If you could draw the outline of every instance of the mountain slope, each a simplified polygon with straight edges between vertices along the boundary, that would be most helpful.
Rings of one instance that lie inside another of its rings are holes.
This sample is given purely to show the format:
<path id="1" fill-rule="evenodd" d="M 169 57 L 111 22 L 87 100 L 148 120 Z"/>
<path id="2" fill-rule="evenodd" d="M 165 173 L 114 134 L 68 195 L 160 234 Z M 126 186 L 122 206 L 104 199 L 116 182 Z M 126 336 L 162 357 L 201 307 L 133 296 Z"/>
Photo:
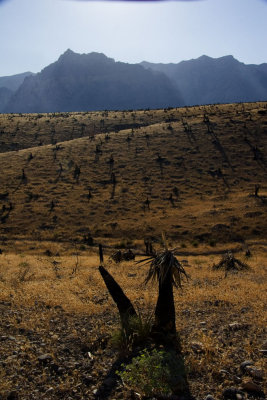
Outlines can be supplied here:
<path id="1" fill-rule="evenodd" d="M 267 99 L 267 64 L 255 65 L 246 65 L 238 61 L 232 56 L 225 56 L 217 59 L 206 56 L 176 64 L 156 64 L 145 62 L 138 64 L 129 64 L 115 61 L 101 53 L 79 54 L 68 49 L 56 62 L 46 67 L 38 74 L 25 73 L 10 77 L 0 77 L 0 112 L 60 112 L 71 111 L 112 110 L 174 107 L 188 105 L 263 101 Z M 9 90 L 16 90 L 13 94 L 3 90 L 3 86 Z"/>
<path id="2" fill-rule="evenodd" d="M 216 59 L 206 56 L 201 56 L 200 58 L 187 61 L 183 61 L 177 64 L 156 64 L 145 62 L 140 63 L 146 68 L 165 73 L 176 85 L 183 97 L 186 105 L 203 104 L 241 102 L 267 100 L 267 64 L 257 65 L 245 65 L 237 60 L 232 56 L 227 56 Z"/>
<path id="3" fill-rule="evenodd" d="M 132 65 L 115 61 L 100 53 L 80 54 L 67 50 L 56 62 L 45 68 L 37 75 L 26 78 L 5 109 L 6 112 L 38 112 L 73 111 L 112 109 L 120 109 L 157 108 L 178 105 L 182 105 L 182 100 L 174 86 L 164 74 L 146 69 L 139 65 Z"/>
<path id="4" fill-rule="evenodd" d="M 33 73 L 31 72 L 24 72 L 24 73 L 8 76 L 0 77 L 0 88 L 4 87 L 12 91 L 16 91 L 23 82 L 25 78 L 25 77 L 33 75 Z"/>
<path id="5" fill-rule="evenodd" d="M 4 110 L 6 106 L 10 100 L 12 96 L 13 92 L 13 91 L 5 87 L 0 87 L 0 112 L 4 111 Z"/>

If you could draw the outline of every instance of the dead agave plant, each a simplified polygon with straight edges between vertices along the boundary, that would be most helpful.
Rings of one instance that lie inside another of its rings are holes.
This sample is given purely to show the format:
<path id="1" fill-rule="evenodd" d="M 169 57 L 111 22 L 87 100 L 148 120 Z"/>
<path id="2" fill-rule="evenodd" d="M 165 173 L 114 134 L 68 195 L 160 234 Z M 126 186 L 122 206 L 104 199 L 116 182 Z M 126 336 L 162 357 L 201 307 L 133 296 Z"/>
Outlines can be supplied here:
<path id="1" fill-rule="evenodd" d="M 162 338 L 169 334 L 176 338 L 175 314 L 175 310 L 173 292 L 173 286 L 181 288 L 182 277 L 189 277 L 181 264 L 174 255 L 174 250 L 169 250 L 167 246 L 165 237 L 162 235 L 165 248 L 163 252 L 154 255 L 138 262 L 144 265 L 150 264 L 148 273 L 144 283 L 146 284 L 150 281 L 157 281 L 159 290 L 157 303 L 155 311 L 155 322 L 152 329 L 157 336 Z"/>
<path id="2" fill-rule="evenodd" d="M 241 261 L 234 257 L 233 253 L 229 250 L 222 258 L 219 263 L 213 265 L 213 269 L 216 270 L 223 270 L 225 271 L 225 275 L 226 277 L 229 272 L 237 272 L 250 269 L 249 265 L 245 263 L 241 262 Z"/>
<path id="3" fill-rule="evenodd" d="M 164 282 L 169 273 L 171 277 L 171 284 L 177 288 L 182 286 L 182 278 L 184 277 L 188 278 L 188 276 L 182 265 L 174 255 L 172 250 L 165 249 L 163 252 L 155 254 L 146 259 L 140 261 L 143 265 L 150 264 L 149 270 L 144 283 L 147 284 L 150 280 L 153 281 Z"/>

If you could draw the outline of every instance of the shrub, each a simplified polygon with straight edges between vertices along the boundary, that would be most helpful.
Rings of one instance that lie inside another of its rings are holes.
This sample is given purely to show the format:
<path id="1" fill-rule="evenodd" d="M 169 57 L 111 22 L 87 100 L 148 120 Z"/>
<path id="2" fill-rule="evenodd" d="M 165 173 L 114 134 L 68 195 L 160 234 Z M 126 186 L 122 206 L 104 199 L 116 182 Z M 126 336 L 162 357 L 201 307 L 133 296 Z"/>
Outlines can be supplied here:
<path id="1" fill-rule="evenodd" d="M 216 243 L 217 244 L 215 240 L 213 239 L 212 238 L 209 242 L 209 245 L 212 247 L 216 247 Z"/>
<path id="2" fill-rule="evenodd" d="M 178 389 L 182 390 L 184 386 L 184 377 L 185 375 L 183 362 L 181 358 L 179 358 L 175 352 L 167 352 L 163 350 L 159 350 L 155 349 L 150 352 L 145 348 L 137 357 L 133 358 L 131 363 L 126 366 L 122 363 L 123 371 L 117 371 L 125 386 L 136 391 L 143 396 L 159 396 L 170 395 Z"/>

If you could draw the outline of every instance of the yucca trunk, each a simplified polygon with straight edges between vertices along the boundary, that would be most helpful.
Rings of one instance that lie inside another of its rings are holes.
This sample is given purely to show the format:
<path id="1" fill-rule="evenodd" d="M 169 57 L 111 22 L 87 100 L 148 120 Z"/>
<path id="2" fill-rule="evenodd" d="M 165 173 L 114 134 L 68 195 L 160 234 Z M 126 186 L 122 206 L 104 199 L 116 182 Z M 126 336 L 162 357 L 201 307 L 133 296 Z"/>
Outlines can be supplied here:
<path id="1" fill-rule="evenodd" d="M 155 313 L 155 322 L 153 328 L 154 331 L 161 334 L 176 334 L 175 317 L 175 311 L 173 291 L 173 282 L 171 269 L 169 267 L 169 270 L 165 276 L 163 281 L 160 276 L 159 279 L 159 291 L 157 303 Z"/>
<path id="2" fill-rule="evenodd" d="M 124 293 L 120 286 L 106 269 L 102 266 L 100 266 L 99 269 L 101 275 L 111 296 L 116 304 L 118 308 L 123 328 L 127 331 L 129 327 L 129 320 L 133 317 L 138 317 L 134 307 L 129 299 Z"/>

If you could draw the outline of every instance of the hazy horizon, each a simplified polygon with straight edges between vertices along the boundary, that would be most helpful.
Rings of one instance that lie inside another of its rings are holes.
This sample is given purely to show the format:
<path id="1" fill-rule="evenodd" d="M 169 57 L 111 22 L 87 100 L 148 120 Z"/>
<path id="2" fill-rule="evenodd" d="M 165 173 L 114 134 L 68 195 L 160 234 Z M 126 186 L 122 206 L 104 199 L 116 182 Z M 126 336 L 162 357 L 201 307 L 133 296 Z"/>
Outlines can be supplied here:
<path id="1" fill-rule="evenodd" d="M 49 65 L 51 64 L 51 63 L 47 65 L 46 65 L 39 71 L 29 71 L 31 70 L 25 71 L 21 71 L 14 74 L 8 75 L 3 75 L 0 77 L 6 77 L 10 76 L 17 75 L 29 72 L 36 74 L 40 72 Z M 81 53 L 75 52 L 71 49 L 68 48 L 62 53 L 58 55 L 57 59 L 55 59 L 52 63 L 57 61 L 59 57 L 63 54 L 68 50 L 70 50 L 77 54 L 81 54 L 99 53 L 100 55 L 100 52 L 93 51 L 88 53 Z M 177 64 L 181 62 L 186 61 L 195 60 L 203 56 L 207 56 L 207 57 L 215 59 L 215 57 L 210 57 L 210 56 L 206 54 L 203 54 L 198 57 L 190 59 L 184 60 L 179 61 L 176 63 L 171 62 L 170 64 Z M 225 57 L 230 56 L 232 56 L 240 62 L 242 63 L 242 61 L 237 59 L 234 55 L 226 54 L 219 57 L 216 57 L 216 59 Z M 108 56 L 105 54 L 108 58 L 111 58 L 115 60 L 115 62 L 123 62 L 127 63 L 127 61 L 123 61 L 114 59 L 115 58 L 110 55 Z M 139 62 L 145 62 L 152 63 L 150 60 L 143 60 Z M 166 62 L 163 63 L 159 61 L 158 63 L 161 64 L 168 64 L 170 63 Z M 134 63 L 128 63 L 131 64 L 136 64 Z M 244 63 L 244 64 L 249 65 L 249 64 Z M 190 0 L 188 1 L 192 1 L 194 0 Z M 129 0 L 125 0 L 127 1 Z"/>
<path id="2" fill-rule="evenodd" d="M 186 60 L 195 59 L 203 55 L 216 58 L 232 54 L 237 60 L 246 64 L 261 64 L 267 62 L 267 31 L 266 27 L 267 13 L 267 0 L 214 0 L 171 2 L 96 2 L 68 0 L 9 0 L 0 2 L 0 33 L 2 40 L 0 44 L 1 63 L 0 68 L 0 76 L 8 76 L 29 71 L 36 73 L 55 61 L 69 48 L 77 53 L 99 52 L 120 62 L 137 63 L 142 61 L 166 63 L 176 63 Z"/>

